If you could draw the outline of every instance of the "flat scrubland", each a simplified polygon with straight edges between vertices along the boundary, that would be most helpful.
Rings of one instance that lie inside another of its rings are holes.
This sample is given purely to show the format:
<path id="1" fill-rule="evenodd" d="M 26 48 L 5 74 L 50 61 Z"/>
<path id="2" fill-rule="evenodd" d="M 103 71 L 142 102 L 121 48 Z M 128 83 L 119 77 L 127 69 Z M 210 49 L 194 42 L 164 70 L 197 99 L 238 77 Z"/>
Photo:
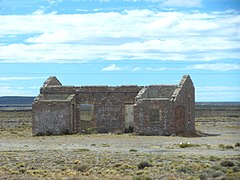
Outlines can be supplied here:
<path id="1" fill-rule="evenodd" d="M 33 137 L 31 133 L 31 111 L 14 111 L 0 112 L 0 179 L 96 179 L 107 179 L 140 180 L 163 179 L 175 180 L 182 179 L 240 179 L 240 116 L 209 117 L 205 116 L 196 118 L 196 127 L 200 136 L 193 137 L 161 136 L 136 136 L 133 134 L 85 134 L 54 136 L 37 136 Z"/>

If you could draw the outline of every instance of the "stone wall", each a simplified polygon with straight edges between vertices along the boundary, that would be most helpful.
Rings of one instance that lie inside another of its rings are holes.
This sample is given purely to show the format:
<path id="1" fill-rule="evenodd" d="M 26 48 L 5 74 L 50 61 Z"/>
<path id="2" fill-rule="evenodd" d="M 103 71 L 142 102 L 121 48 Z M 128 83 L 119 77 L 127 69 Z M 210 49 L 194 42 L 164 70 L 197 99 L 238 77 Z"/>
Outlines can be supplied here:
<path id="1" fill-rule="evenodd" d="M 180 133 L 191 134 L 195 132 L 195 89 L 192 82 L 191 78 L 188 76 L 184 76 L 179 84 L 178 89 L 177 87 L 172 97 L 172 102 L 174 102 L 175 113 L 173 113 L 174 117 L 172 120 L 171 125 L 172 128 L 176 127 L 177 129 L 177 119 L 176 115 L 177 111 L 177 108 L 182 107 L 184 116 L 185 116 L 184 120 L 184 124 L 182 132 L 180 131 L 176 133 Z"/>
<path id="2" fill-rule="evenodd" d="M 74 104 L 76 123 L 76 127 L 75 131 L 78 133 L 86 131 L 89 129 L 93 129 L 100 133 L 111 132 L 125 132 L 125 104 L 134 104 L 135 98 L 138 93 L 143 87 L 137 86 L 121 86 L 117 87 L 105 86 L 84 86 L 80 87 L 68 86 L 45 86 L 47 87 L 42 87 L 40 91 L 42 95 L 42 99 L 47 100 L 53 99 L 51 100 L 63 99 L 72 94 L 76 94 L 76 101 L 75 99 Z M 81 117 L 81 104 L 89 105 L 93 105 L 93 110 L 92 119 L 88 121 L 83 120 Z"/>
<path id="3" fill-rule="evenodd" d="M 32 105 L 33 117 L 32 128 L 34 136 L 35 135 L 41 135 L 62 134 L 67 134 L 72 133 L 71 122 L 71 116 L 72 118 L 71 111 L 71 102 L 61 101 L 54 101 L 56 102 L 50 101 L 40 101 Z"/>
<path id="4" fill-rule="evenodd" d="M 195 106 L 194 91 L 194 87 L 192 82 L 189 76 L 183 76 L 183 77 L 178 86 L 170 86 L 166 85 L 160 86 L 150 86 L 141 91 L 140 92 L 137 97 L 137 100 L 134 107 L 134 120 L 135 124 L 134 126 L 134 130 L 137 134 L 154 135 L 160 135 L 183 134 L 190 134 L 195 133 L 195 123 L 194 110 Z"/>
<path id="5" fill-rule="evenodd" d="M 176 88 L 178 86 L 174 85 L 152 85 L 148 87 L 146 92 L 147 94 L 147 98 L 167 98 L 171 97 L 171 96 Z"/>
<path id="6" fill-rule="evenodd" d="M 135 98 L 139 91 L 140 91 L 141 87 L 135 86 L 122 86 L 120 87 L 80 87 L 77 97 L 77 106 L 80 106 L 82 104 L 93 104 L 94 108 L 92 127 L 96 129 L 96 131 L 101 133 L 110 132 L 125 132 L 125 104 L 134 104 Z M 80 132 L 87 129 L 82 126 L 79 130 Z M 81 112 L 79 108 L 78 110 L 80 115 L 79 119 L 81 122 Z"/>
<path id="7" fill-rule="evenodd" d="M 129 124 L 134 124 L 134 130 L 137 134 L 152 135 L 165 135 L 185 133 L 192 133 L 195 131 L 194 110 L 194 89 L 193 84 L 189 76 L 184 76 L 179 85 L 154 85 L 145 87 L 139 86 L 119 86 L 115 87 L 107 86 L 62 86 L 56 77 L 50 77 L 44 84 L 40 90 L 40 94 L 33 105 L 33 134 L 55 134 L 78 133 L 85 132 L 90 129 L 100 133 L 107 133 L 111 132 L 116 133 L 125 131 Z"/>
<path id="8" fill-rule="evenodd" d="M 134 109 L 134 131 L 136 134 L 145 135 L 169 135 L 173 133 L 169 127 L 169 121 L 172 117 L 171 110 L 171 102 L 168 100 L 157 100 L 151 99 L 153 100 L 146 99 L 142 99 L 144 100 L 140 100 L 135 104 Z"/>

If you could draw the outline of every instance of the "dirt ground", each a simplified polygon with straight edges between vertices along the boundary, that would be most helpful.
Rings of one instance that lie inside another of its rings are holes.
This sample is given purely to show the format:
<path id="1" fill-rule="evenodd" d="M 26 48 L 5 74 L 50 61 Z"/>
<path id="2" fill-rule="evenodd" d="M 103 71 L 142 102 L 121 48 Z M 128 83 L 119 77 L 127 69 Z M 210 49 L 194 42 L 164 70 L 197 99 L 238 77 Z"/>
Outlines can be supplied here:
<path id="1" fill-rule="evenodd" d="M 136 136 L 133 134 L 86 134 L 55 136 L 40 136 L 32 137 L 30 125 L 26 124 L 20 127 L 1 128 L 0 133 L 0 179 L 104 179 L 131 179 L 138 180 L 167 179 L 171 180 L 178 179 L 240 179 L 240 117 L 203 117 L 196 119 L 196 128 L 205 136 L 199 137 L 151 136 Z M 20 115 L 14 114 L 14 118 Z M 25 117 L 22 114 L 21 118 Z"/>

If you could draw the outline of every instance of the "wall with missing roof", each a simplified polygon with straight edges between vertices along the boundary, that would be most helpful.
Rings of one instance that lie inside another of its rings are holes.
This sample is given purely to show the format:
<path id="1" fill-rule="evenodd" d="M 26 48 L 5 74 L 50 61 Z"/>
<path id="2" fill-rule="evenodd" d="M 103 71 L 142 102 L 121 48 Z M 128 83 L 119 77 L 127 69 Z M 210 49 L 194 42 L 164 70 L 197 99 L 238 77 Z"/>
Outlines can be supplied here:
<path id="1" fill-rule="evenodd" d="M 40 94 L 33 105 L 33 134 L 56 134 L 77 133 L 86 132 L 90 129 L 96 132 L 103 133 L 121 133 L 127 131 L 134 126 L 134 133 L 146 135 L 166 135 L 186 133 L 192 133 L 195 131 L 194 112 L 194 89 L 193 84 L 189 76 L 184 76 L 179 85 L 154 85 L 145 87 L 139 86 L 119 86 L 115 87 L 103 86 L 83 86 L 79 87 L 71 86 L 62 86 L 60 82 L 54 77 L 50 77 L 44 84 L 40 90 Z"/>
<path id="2" fill-rule="evenodd" d="M 191 134 L 195 132 L 194 106 L 195 102 L 194 95 L 194 87 L 192 82 L 189 76 L 183 76 L 182 80 L 180 81 L 179 85 L 172 86 L 164 85 L 154 86 L 150 86 L 146 88 L 138 94 L 137 99 L 134 110 L 134 121 L 135 123 L 134 127 L 134 131 L 139 134 L 152 135 L 160 135 L 183 134 Z"/>
<path id="3" fill-rule="evenodd" d="M 193 85 L 193 83 L 190 77 L 191 76 L 183 76 L 183 77 L 178 86 L 173 94 L 171 102 L 172 101 L 174 104 L 174 109 L 173 118 L 171 123 L 171 127 L 176 129 L 176 133 L 181 134 L 190 134 L 195 133 L 195 89 Z"/>
<path id="4" fill-rule="evenodd" d="M 71 122 L 72 122 L 71 102 L 63 101 L 54 101 L 56 102 L 50 101 L 41 101 L 41 102 L 34 103 L 32 108 L 33 114 L 32 130 L 34 135 L 49 135 L 64 134 L 68 134 L 73 133 L 72 126 Z"/>
<path id="5" fill-rule="evenodd" d="M 171 102 L 167 100 L 155 99 L 142 99 L 137 102 L 134 106 L 134 132 L 141 135 L 169 135 L 174 133 L 170 131 L 169 125 L 169 121 L 172 117 L 171 106 Z"/>

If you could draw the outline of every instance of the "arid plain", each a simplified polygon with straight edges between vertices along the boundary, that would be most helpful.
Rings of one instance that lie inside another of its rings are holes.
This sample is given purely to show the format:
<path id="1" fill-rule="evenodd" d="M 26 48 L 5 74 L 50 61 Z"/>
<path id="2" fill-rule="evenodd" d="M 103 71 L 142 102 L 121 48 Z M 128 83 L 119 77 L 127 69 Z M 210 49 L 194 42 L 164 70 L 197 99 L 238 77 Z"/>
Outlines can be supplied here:
<path id="1" fill-rule="evenodd" d="M 0 174 L 1 179 L 132 179 L 136 180 L 161 179 L 240 179 L 240 125 L 239 106 L 217 107 L 209 106 L 196 108 L 196 124 L 197 134 L 193 137 L 161 136 L 137 136 L 133 134 L 85 134 L 54 136 L 32 136 L 31 131 L 31 110 L 22 111 L 6 110 L 0 112 Z"/>

